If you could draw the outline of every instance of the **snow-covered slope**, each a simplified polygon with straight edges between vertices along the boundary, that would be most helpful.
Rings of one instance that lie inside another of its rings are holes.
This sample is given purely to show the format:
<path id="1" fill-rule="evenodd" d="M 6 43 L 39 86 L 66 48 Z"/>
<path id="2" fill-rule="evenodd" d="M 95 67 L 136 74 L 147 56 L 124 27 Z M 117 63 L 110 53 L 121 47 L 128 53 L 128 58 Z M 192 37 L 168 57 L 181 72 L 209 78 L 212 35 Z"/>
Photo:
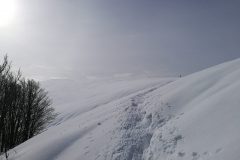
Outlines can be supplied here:
<path id="1" fill-rule="evenodd" d="M 111 77 L 113 78 L 102 78 L 91 80 L 83 79 L 79 80 L 63 79 L 55 79 L 42 82 L 43 87 L 48 89 L 51 98 L 53 96 L 53 104 L 56 111 L 60 114 L 54 124 L 58 124 L 63 122 L 70 118 L 73 118 L 98 107 L 131 94 L 149 87 L 161 85 L 166 84 L 175 80 L 177 78 L 148 78 L 144 77 L 140 78 L 131 77 L 117 78 Z"/>
<path id="2" fill-rule="evenodd" d="M 71 112 L 76 112 L 76 115 L 63 121 L 58 120 L 58 125 L 52 126 L 45 132 L 16 147 L 10 154 L 12 159 L 19 160 L 124 160 L 232 160 L 240 160 L 240 152 L 238 152 L 240 146 L 240 97 L 240 59 L 216 66 L 180 79 L 168 84 L 171 80 L 162 80 L 152 81 L 148 79 L 148 83 L 142 83 L 134 87 L 132 86 L 135 82 L 126 86 L 126 91 L 122 92 L 121 87 L 117 87 L 119 84 L 114 85 L 118 91 L 114 91 L 113 87 L 109 87 L 109 91 L 104 98 L 100 98 L 95 102 L 97 107 L 90 106 L 87 101 L 81 104 L 81 101 L 77 101 L 80 111 L 75 107 L 70 107 Z M 106 87 L 101 88 L 101 82 L 95 98 L 91 96 L 89 103 L 93 101 L 103 94 Z M 110 96 L 112 91 L 116 96 Z M 87 109 L 83 111 L 81 107 Z"/>

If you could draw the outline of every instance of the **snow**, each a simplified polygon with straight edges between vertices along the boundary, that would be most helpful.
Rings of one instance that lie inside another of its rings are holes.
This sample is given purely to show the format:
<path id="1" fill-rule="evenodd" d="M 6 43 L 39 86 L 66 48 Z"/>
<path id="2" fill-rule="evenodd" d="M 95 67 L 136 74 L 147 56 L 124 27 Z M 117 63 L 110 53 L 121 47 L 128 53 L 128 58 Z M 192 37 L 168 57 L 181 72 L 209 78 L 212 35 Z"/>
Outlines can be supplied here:
<path id="1" fill-rule="evenodd" d="M 68 159 L 75 160 L 184 160 L 239 160 L 240 154 L 238 150 L 240 147 L 240 127 L 239 123 L 240 119 L 240 101 L 239 97 L 240 93 L 240 58 L 233 61 L 221 64 L 191 75 L 175 80 L 171 78 L 145 78 L 131 79 L 124 77 L 118 77 L 107 80 L 99 80 L 80 82 L 67 79 L 46 81 L 42 84 L 50 91 L 50 95 L 54 98 L 54 106 L 60 114 L 59 118 L 45 131 L 13 149 L 10 153 L 10 159 L 15 160 L 64 160 Z"/>
<path id="2" fill-rule="evenodd" d="M 70 118 L 72 118 L 101 106 L 108 103 L 126 96 L 136 92 L 155 85 L 159 85 L 168 83 L 175 80 L 177 78 L 138 78 L 132 77 L 134 78 L 127 77 L 123 79 L 121 78 L 103 78 L 95 80 L 82 80 L 78 81 L 69 79 L 58 79 L 50 80 L 42 82 L 43 87 L 48 89 L 50 97 L 53 97 L 53 105 L 57 112 L 62 114 L 58 118 L 58 120 L 54 123 L 60 123 Z"/>

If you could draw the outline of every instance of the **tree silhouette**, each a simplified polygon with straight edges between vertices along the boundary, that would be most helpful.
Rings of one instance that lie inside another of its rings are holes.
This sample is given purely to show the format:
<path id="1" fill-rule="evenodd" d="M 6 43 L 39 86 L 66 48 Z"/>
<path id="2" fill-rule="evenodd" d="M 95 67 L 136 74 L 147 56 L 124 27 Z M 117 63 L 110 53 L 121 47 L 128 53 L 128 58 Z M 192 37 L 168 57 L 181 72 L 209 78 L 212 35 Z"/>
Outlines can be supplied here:
<path id="1" fill-rule="evenodd" d="M 5 153 L 6 159 L 8 156 L 7 151 L 12 148 L 21 143 L 42 132 L 47 126 L 57 116 L 54 112 L 54 108 L 51 107 L 51 101 L 49 97 L 47 92 L 41 87 L 39 83 L 34 80 L 26 79 L 22 77 L 21 70 L 16 74 L 11 71 L 11 66 L 6 55 L 3 62 L 0 66 L 0 152 L 1 154 Z"/>

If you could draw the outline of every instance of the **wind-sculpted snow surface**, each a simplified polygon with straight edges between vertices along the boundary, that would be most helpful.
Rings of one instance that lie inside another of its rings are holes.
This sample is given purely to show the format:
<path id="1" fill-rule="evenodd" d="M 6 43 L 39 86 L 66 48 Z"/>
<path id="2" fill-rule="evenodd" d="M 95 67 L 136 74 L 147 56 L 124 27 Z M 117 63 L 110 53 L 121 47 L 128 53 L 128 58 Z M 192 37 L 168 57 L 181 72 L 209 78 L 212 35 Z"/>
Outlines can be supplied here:
<path id="1" fill-rule="evenodd" d="M 74 113 L 75 110 L 77 115 L 60 120 L 53 126 L 43 133 L 22 144 L 10 151 L 10 159 L 15 160 L 93 160 L 239 160 L 240 156 L 239 147 L 240 149 L 240 97 L 240 60 L 237 60 L 219 65 L 177 80 L 173 82 L 169 79 L 154 81 L 139 85 L 135 89 L 132 85 L 126 86 L 123 93 L 119 87 L 119 92 L 112 92 L 118 96 L 102 96 L 103 100 L 96 95 L 95 108 L 91 105 L 83 105 L 78 101 L 80 108 L 76 107 L 70 108 L 68 113 Z M 62 118 L 68 115 L 63 113 Z M 90 99 L 94 101 L 94 96 Z M 129 91 L 125 89 L 129 87 Z"/>

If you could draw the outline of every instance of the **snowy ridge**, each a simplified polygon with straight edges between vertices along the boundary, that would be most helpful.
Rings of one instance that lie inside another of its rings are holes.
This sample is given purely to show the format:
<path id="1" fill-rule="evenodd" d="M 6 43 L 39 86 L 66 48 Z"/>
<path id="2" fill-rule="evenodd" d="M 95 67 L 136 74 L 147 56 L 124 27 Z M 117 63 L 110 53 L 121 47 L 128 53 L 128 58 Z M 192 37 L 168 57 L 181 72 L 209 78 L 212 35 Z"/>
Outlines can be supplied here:
<path id="1" fill-rule="evenodd" d="M 61 123 L 71 118 L 73 118 L 79 115 L 94 109 L 105 104 L 109 103 L 113 101 L 134 93 L 138 91 L 158 84 L 167 83 L 176 79 L 177 78 L 138 78 L 140 79 L 126 77 L 126 79 L 124 79 L 120 78 L 106 79 L 84 81 L 79 81 L 68 79 L 56 79 L 43 82 L 43 86 L 49 90 L 51 97 L 54 97 L 54 107 L 56 108 L 57 112 L 61 113 L 57 120 L 54 122 L 57 124 Z"/>
<path id="2" fill-rule="evenodd" d="M 75 160 L 181 160 L 239 160 L 240 156 L 239 150 L 240 146 L 240 127 L 239 123 L 240 119 L 240 101 L 239 97 L 240 93 L 240 58 L 205 70 L 188 76 L 172 82 L 172 79 L 145 80 L 145 82 L 133 81 L 127 85 L 127 81 L 124 81 L 125 90 L 123 93 L 117 82 L 107 90 L 107 94 L 91 96 L 90 94 L 85 97 L 90 97 L 89 101 L 75 101 L 78 106 L 70 107 L 67 114 L 62 114 L 63 117 L 78 111 L 76 115 L 63 121 L 59 121 L 58 125 L 50 127 L 47 131 L 31 139 L 25 143 L 20 145 L 10 152 L 10 156 L 12 160 L 64 160 L 68 159 Z M 103 88 L 99 87 L 97 92 L 103 93 L 106 88 L 107 84 Z M 97 107 L 90 108 L 94 102 Z M 111 89 L 116 96 L 111 95 Z M 132 84 L 138 84 L 133 87 Z M 64 110 L 64 107 L 58 110 Z"/>

